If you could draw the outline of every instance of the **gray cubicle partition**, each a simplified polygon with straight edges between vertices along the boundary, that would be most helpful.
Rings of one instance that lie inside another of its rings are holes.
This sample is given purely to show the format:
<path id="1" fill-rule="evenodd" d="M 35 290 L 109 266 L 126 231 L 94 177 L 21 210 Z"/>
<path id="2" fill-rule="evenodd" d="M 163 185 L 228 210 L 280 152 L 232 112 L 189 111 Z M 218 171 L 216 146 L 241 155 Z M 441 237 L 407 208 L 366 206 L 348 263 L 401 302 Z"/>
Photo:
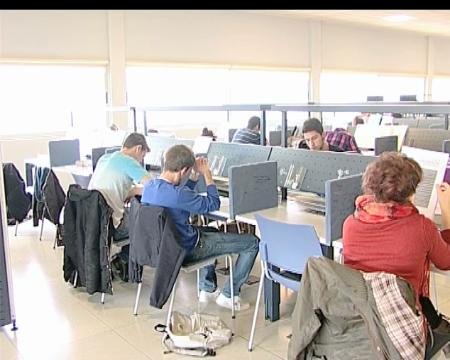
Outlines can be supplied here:
<path id="1" fill-rule="evenodd" d="M 50 166 L 53 167 L 70 165 L 74 165 L 78 161 L 80 160 L 80 144 L 79 139 L 73 139 L 69 140 L 63 140 L 49 141 L 48 145 L 49 149 L 49 154 Z"/>
<path id="2" fill-rule="evenodd" d="M 422 117 L 417 119 L 418 123 L 417 127 L 419 128 L 436 129 L 446 129 L 445 126 L 445 118 L 443 117 Z"/>
<path id="3" fill-rule="evenodd" d="M 363 173 L 368 164 L 377 158 L 373 156 L 365 156 L 353 153 L 332 152 L 326 151 L 314 151 L 303 149 L 281 148 L 273 147 L 269 159 L 271 161 L 277 161 L 278 165 L 278 186 L 285 187 L 289 190 L 311 192 L 323 195 L 325 194 L 325 181 L 338 178 L 345 176 Z"/>
<path id="4" fill-rule="evenodd" d="M 434 151 L 442 151 L 443 141 L 450 139 L 450 131 L 441 129 L 408 128 L 403 145 L 411 147 L 419 148 Z"/>
<path id="5" fill-rule="evenodd" d="M 237 166 L 231 166 L 229 169 L 229 206 L 230 218 L 234 219 L 236 215 L 242 214 L 274 207 L 278 207 L 277 178 L 277 164 L 273 161 L 263 162 Z"/>
<path id="6" fill-rule="evenodd" d="M 146 139 L 151 151 L 146 155 L 144 163 L 156 168 L 160 168 L 162 165 L 164 151 L 174 145 L 181 144 L 187 145 L 188 147 L 192 148 L 194 144 L 194 139 L 185 139 L 166 136 L 156 135 L 150 135 L 146 137 Z"/>
<path id="7" fill-rule="evenodd" d="M 355 208 L 355 200 L 362 192 L 361 188 L 362 180 L 362 173 L 333 180 L 326 181 L 325 186 L 325 237 L 327 245 L 332 246 L 332 242 L 342 238 L 342 227 L 345 220 L 348 216 L 354 212 Z"/>
<path id="8" fill-rule="evenodd" d="M 268 146 L 234 143 L 212 142 L 208 152 L 208 161 L 214 176 L 219 176 L 228 177 L 228 172 L 230 167 L 236 165 L 240 165 L 261 162 L 268 160 L 272 148 Z"/>
<path id="9" fill-rule="evenodd" d="M 394 125 L 406 125 L 410 128 L 417 128 L 418 126 L 418 119 L 413 117 L 406 117 L 404 118 L 393 118 L 393 120 L 392 120 Z"/>
<path id="10" fill-rule="evenodd" d="M 8 236 L 6 222 L 6 209 L 4 187 L 3 172 L 0 172 L 0 327 L 13 323 L 13 330 L 15 330 L 15 317 L 12 296 L 12 287 L 9 264 Z M 1 168 L 2 166 L 1 160 L 0 162 Z"/>

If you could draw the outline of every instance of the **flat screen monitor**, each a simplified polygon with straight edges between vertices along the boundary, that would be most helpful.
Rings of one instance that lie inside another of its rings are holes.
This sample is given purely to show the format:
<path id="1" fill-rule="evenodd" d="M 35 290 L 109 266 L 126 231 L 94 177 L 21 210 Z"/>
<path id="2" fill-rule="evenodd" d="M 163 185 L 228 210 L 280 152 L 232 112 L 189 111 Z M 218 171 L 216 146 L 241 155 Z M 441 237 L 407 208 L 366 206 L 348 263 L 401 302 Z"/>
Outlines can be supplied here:
<path id="1" fill-rule="evenodd" d="M 281 131 L 277 130 L 278 131 L 270 131 L 269 134 L 269 145 L 274 146 L 281 146 Z"/>
<path id="2" fill-rule="evenodd" d="M 384 100 L 384 97 L 382 96 L 367 96 L 367 102 L 372 101 L 380 101 L 380 102 Z"/>
<path id="3" fill-rule="evenodd" d="M 417 99 L 416 95 L 400 95 L 400 101 L 417 101 Z"/>
<path id="4" fill-rule="evenodd" d="M 71 165 L 75 164 L 76 162 L 80 160 L 80 143 L 79 139 L 73 139 L 69 140 L 65 140 L 49 141 L 48 145 L 49 147 L 49 154 L 50 166 L 53 167 Z"/>
<path id="5" fill-rule="evenodd" d="M 383 152 L 394 151 L 398 151 L 398 136 L 394 135 L 392 136 L 387 136 L 379 137 L 375 138 L 375 143 L 374 152 L 375 156 L 381 155 Z"/>

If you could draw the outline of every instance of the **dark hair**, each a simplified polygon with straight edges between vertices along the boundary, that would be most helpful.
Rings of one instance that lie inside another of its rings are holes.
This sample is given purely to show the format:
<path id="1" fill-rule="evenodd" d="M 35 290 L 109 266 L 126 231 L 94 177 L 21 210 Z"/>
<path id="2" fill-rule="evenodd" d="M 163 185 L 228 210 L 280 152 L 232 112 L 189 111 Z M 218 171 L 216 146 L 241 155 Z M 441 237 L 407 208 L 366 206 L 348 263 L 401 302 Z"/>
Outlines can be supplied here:
<path id="1" fill-rule="evenodd" d="M 150 149 L 143 134 L 135 132 L 134 132 L 130 134 L 129 134 L 124 141 L 122 146 L 129 149 L 139 145 L 141 145 L 143 150 L 147 151 L 149 153 Z"/>
<path id="2" fill-rule="evenodd" d="M 353 118 L 353 124 L 351 125 L 355 126 L 359 124 L 364 124 L 364 120 L 361 116 L 357 115 L 359 116 L 355 116 L 354 120 Z"/>
<path id="3" fill-rule="evenodd" d="M 248 121 L 247 129 L 253 129 L 257 126 L 260 126 L 260 118 L 256 116 L 252 116 Z"/>
<path id="4" fill-rule="evenodd" d="M 385 152 L 379 158 L 368 165 L 363 176 L 362 189 L 365 194 L 370 194 L 375 196 L 376 201 L 381 202 L 394 202 L 402 204 L 409 202 L 409 197 L 415 193 L 418 185 L 422 178 L 422 170 L 419 164 L 413 159 L 407 157 L 401 153 L 393 152 Z"/>
<path id="5" fill-rule="evenodd" d="M 181 144 L 175 145 L 166 150 L 164 154 L 164 170 L 168 171 L 175 172 L 179 171 L 186 167 L 189 168 L 193 167 L 195 163 L 195 157 L 193 152 L 188 146 Z"/>
<path id="6" fill-rule="evenodd" d="M 209 128 L 205 127 L 202 130 L 202 134 L 200 135 L 205 136 L 214 137 L 213 131 L 208 129 Z"/>
<path id="7" fill-rule="evenodd" d="M 320 121 L 316 118 L 310 118 L 305 121 L 303 125 L 302 132 L 303 134 L 307 132 L 314 131 L 315 131 L 322 135 L 323 133 L 323 127 Z"/>

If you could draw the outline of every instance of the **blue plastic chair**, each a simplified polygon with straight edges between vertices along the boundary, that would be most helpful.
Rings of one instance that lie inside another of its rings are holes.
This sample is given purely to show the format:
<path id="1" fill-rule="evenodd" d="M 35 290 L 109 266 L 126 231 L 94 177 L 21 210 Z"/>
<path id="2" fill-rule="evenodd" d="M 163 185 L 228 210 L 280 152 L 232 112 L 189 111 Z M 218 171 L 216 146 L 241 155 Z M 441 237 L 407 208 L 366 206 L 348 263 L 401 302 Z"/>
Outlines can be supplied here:
<path id="1" fill-rule="evenodd" d="M 260 233 L 260 237 L 259 250 L 261 262 L 261 275 L 250 337 L 248 346 L 248 350 L 252 351 L 258 309 L 263 287 L 264 277 L 270 280 L 277 282 L 286 287 L 297 292 L 300 290 L 300 280 L 295 280 L 292 276 L 288 277 L 279 272 L 272 270 L 272 265 L 284 271 L 298 275 L 302 274 L 306 263 L 309 257 L 314 256 L 318 257 L 323 255 L 318 236 L 313 225 L 281 223 L 275 220 L 269 219 L 255 213 L 255 217 Z"/>

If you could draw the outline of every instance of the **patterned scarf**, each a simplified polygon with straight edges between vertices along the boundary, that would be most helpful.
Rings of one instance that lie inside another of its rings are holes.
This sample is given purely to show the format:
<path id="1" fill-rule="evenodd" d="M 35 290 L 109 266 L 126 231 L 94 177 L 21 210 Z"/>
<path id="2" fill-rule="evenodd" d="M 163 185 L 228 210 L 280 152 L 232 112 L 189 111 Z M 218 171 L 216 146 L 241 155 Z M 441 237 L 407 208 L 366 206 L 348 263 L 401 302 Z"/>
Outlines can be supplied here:
<path id="1" fill-rule="evenodd" d="M 381 223 L 392 220 L 399 219 L 409 216 L 418 212 L 417 208 L 412 203 L 400 204 L 394 202 L 386 203 L 379 203 L 375 201 L 375 197 L 372 195 L 360 195 L 355 202 L 356 207 L 355 214 L 355 218 L 356 218 L 363 222 L 372 224 Z"/>

